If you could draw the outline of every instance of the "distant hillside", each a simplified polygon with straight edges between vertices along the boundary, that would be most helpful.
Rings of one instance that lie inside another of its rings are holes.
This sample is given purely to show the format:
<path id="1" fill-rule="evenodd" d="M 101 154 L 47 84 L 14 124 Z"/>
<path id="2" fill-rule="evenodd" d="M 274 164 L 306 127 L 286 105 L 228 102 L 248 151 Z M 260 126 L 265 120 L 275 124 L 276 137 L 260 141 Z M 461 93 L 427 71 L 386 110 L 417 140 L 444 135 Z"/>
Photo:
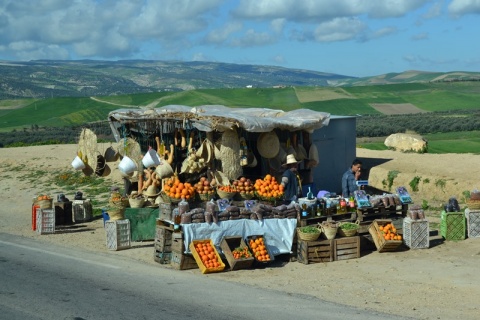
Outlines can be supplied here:
<path id="1" fill-rule="evenodd" d="M 144 60 L 102 61 L 89 60 L 71 61 L 37 60 L 28 62 L 14 62 L 0 61 L 0 100 L 16 98 L 88 97 L 93 96 L 105 96 L 166 91 L 179 91 L 195 89 L 234 88 L 244 88 L 248 86 L 263 88 L 282 86 L 328 86 L 330 81 L 342 81 L 353 77 L 328 73 L 271 66 L 249 65 L 207 62 L 150 61 Z"/>
<path id="2" fill-rule="evenodd" d="M 341 79 L 337 81 L 333 81 L 329 84 L 336 86 L 354 86 L 377 85 L 409 83 L 447 82 L 470 81 L 480 81 L 480 72 L 464 72 L 460 71 L 456 72 L 431 72 L 410 70 L 400 73 L 389 73 L 381 75 L 358 78 L 351 78 Z"/>

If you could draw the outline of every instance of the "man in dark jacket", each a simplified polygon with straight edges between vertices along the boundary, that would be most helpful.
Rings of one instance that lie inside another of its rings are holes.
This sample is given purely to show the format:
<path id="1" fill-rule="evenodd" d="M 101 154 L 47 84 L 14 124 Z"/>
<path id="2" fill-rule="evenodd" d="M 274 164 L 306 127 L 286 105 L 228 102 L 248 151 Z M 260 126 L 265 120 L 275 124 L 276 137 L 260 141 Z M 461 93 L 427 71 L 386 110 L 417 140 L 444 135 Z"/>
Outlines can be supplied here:
<path id="1" fill-rule="evenodd" d="M 357 184 L 356 186 L 356 182 L 359 178 L 361 173 L 362 162 L 358 159 L 354 159 L 352 163 L 351 168 L 350 168 L 343 174 L 342 179 L 342 195 L 344 198 L 348 198 L 352 196 L 354 196 L 354 191 L 359 189 L 358 188 Z"/>

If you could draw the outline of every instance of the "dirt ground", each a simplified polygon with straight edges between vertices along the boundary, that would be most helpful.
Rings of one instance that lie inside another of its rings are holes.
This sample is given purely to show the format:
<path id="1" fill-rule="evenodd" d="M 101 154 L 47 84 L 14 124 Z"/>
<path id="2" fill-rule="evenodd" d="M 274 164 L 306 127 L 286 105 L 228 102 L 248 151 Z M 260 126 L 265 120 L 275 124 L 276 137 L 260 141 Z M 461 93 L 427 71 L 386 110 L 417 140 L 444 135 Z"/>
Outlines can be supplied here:
<path id="1" fill-rule="evenodd" d="M 243 270 L 204 275 L 197 270 L 177 271 L 193 273 L 201 277 L 211 277 L 291 293 L 311 295 L 329 301 L 420 319 L 478 319 L 479 310 L 480 278 L 477 273 L 480 260 L 480 238 L 471 238 L 456 242 L 442 240 L 431 227 L 430 248 L 387 253 L 367 252 L 357 259 L 306 265 L 296 262 L 278 261 L 270 267 L 263 269 Z M 31 230 L 31 203 L 33 197 L 41 192 L 55 195 L 60 192 L 55 186 L 47 187 L 52 175 L 58 171 L 72 170 L 70 164 L 76 152 L 76 145 L 52 145 L 33 147 L 0 149 L 0 175 L 2 179 L 0 186 L 0 232 L 18 235 L 44 242 L 53 242 L 59 245 L 126 257 L 162 268 L 168 268 L 153 261 L 153 241 L 134 242 L 131 249 L 120 251 L 108 251 L 105 246 L 105 236 L 102 220 L 76 225 L 74 229 L 61 229 L 53 235 L 39 235 Z M 412 192 L 413 202 L 421 204 L 424 199 L 433 209 L 428 212 L 429 221 L 438 222 L 441 205 L 454 195 L 460 200 L 464 191 L 479 187 L 480 156 L 448 154 L 443 155 L 415 154 L 406 154 L 390 151 L 371 151 L 357 148 L 357 156 L 363 159 L 370 184 L 381 190 L 390 170 L 399 171 L 392 186 L 408 185 L 416 177 L 421 177 L 418 192 Z M 113 164 L 112 175 L 108 177 L 108 183 L 120 186 L 121 180 Z M 72 200 L 74 191 L 65 193 Z"/>

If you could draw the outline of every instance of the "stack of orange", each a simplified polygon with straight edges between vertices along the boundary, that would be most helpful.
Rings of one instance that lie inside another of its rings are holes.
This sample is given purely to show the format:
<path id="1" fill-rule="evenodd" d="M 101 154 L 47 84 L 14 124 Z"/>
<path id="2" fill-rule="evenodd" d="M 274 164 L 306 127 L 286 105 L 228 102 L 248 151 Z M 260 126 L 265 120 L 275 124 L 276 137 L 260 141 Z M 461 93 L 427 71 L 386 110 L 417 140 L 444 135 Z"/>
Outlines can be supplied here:
<path id="1" fill-rule="evenodd" d="M 263 237 L 258 237 L 255 239 L 250 239 L 249 241 L 249 245 L 252 251 L 255 258 L 259 261 L 270 261 L 270 257 L 266 248 Z"/>
<path id="2" fill-rule="evenodd" d="M 177 176 L 174 176 L 168 179 L 167 179 L 163 187 L 163 190 L 170 198 L 179 199 L 185 198 L 184 199 L 188 200 L 193 198 L 195 194 L 195 189 L 190 183 L 186 182 L 184 183 L 179 180 Z"/>
<path id="3" fill-rule="evenodd" d="M 283 197 L 284 187 L 276 181 L 276 178 L 268 174 L 262 179 L 257 179 L 254 185 L 256 194 L 261 198 L 275 198 L 277 199 Z"/>
<path id="4" fill-rule="evenodd" d="M 235 186 L 233 185 L 226 185 L 224 186 L 219 186 L 218 189 L 219 190 L 231 193 L 236 193 L 237 191 Z"/>
<path id="5" fill-rule="evenodd" d="M 383 236 L 385 240 L 402 240 L 402 236 L 398 234 L 396 229 L 392 223 L 389 223 L 385 225 L 379 227 L 380 231 L 384 232 L 383 233 Z"/>
<path id="6" fill-rule="evenodd" d="M 214 249 L 211 244 L 210 242 L 206 241 L 204 242 L 199 242 L 195 244 L 195 249 L 203 263 L 206 268 L 216 268 L 220 266 L 221 266 L 221 262 L 218 259 Z"/>

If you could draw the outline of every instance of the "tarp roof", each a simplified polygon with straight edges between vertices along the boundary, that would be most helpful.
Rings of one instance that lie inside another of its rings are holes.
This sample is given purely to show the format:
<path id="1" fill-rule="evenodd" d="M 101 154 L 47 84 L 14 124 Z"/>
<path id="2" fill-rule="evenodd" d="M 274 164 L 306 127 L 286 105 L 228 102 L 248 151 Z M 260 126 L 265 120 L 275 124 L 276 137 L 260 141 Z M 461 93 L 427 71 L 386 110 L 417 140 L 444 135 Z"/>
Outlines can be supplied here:
<path id="1" fill-rule="evenodd" d="M 151 109 L 120 109 L 110 112 L 108 118 L 111 124 L 115 122 L 126 123 L 130 121 L 167 120 L 190 121 L 193 126 L 199 130 L 209 132 L 214 130 L 218 131 L 222 131 L 236 127 L 242 128 L 249 132 L 269 132 L 275 129 L 294 131 L 303 130 L 311 132 L 324 126 L 328 125 L 330 118 L 330 113 L 318 112 L 307 109 L 299 109 L 286 112 L 281 110 L 277 110 L 264 108 L 231 108 L 221 105 L 205 105 L 193 107 L 181 105 L 169 105 L 163 107 Z"/>

